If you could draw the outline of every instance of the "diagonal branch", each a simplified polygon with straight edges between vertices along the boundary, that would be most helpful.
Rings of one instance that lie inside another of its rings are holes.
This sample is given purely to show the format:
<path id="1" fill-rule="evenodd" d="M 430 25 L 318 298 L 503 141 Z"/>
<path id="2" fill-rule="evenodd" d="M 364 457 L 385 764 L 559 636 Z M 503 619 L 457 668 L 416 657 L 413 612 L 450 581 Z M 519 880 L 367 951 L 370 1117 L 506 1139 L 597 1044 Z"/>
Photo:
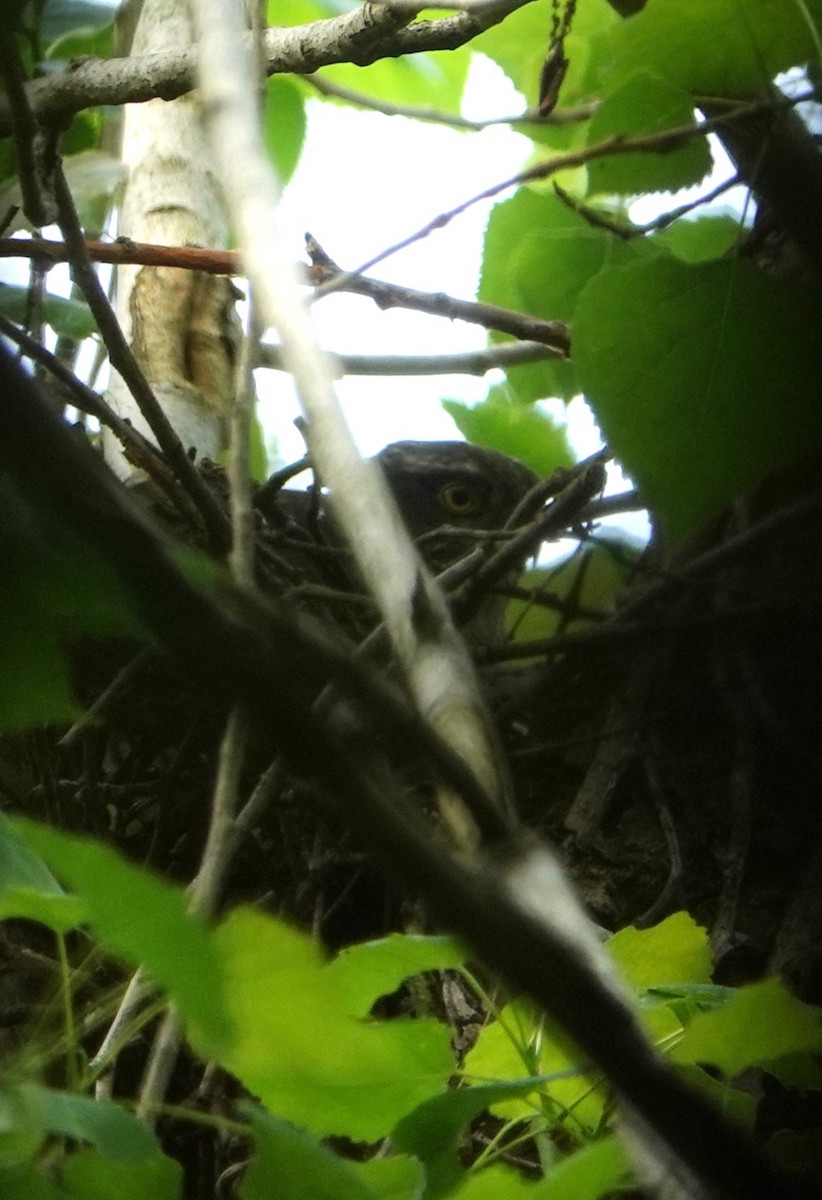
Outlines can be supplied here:
<path id="1" fill-rule="evenodd" d="M 530 0 L 510 0 L 504 4 L 487 4 L 481 12 L 463 13 L 410 25 L 414 14 L 368 0 L 361 6 L 343 15 L 296 26 L 269 28 L 264 35 L 265 68 L 268 75 L 283 73 L 309 74 L 325 66 L 348 61 L 363 66 L 386 57 L 459 48 Z M 30 108 L 41 121 L 63 120 L 87 107 L 142 102 L 158 98 L 170 101 L 189 92 L 195 87 L 196 53 L 194 47 L 178 51 L 146 54 L 124 59 L 84 59 L 60 74 L 50 74 L 27 85 Z M 11 133 L 12 123 L 8 99 L 0 96 L 0 137 Z"/>

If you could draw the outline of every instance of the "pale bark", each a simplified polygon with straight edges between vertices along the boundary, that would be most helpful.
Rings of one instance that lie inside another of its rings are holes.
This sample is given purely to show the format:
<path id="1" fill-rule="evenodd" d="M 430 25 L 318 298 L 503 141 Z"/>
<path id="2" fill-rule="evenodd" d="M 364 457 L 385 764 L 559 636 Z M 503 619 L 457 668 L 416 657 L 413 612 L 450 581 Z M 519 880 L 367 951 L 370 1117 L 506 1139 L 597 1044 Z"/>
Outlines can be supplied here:
<path id="1" fill-rule="evenodd" d="M 233 391 L 234 293 L 229 280 L 170 267 L 120 266 L 116 279 L 117 315 L 129 344 L 168 418 L 186 448 L 194 449 L 198 457 L 216 458 L 225 447 L 228 412 Z M 197 245 L 218 248 L 227 246 L 228 226 L 209 149 L 202 134 L 199 96 L 190 92 L 170 102 L 158 99 L 125 108 L 123 159 L 128 175 L 118 232 L 129 239 L 171 246 Z M 131 48 L 134 56 L 173 51 L 190 45 L 193 38 L 187 6 L 162 0 L 146 0 Z M 112 407 L 150 437 L 150 432 L 120 376 L 113 372 L 108 397 Z M 129 478 L 134 474 L 113 441 L 107 442 L 107 456 L 119 474 Z"/>

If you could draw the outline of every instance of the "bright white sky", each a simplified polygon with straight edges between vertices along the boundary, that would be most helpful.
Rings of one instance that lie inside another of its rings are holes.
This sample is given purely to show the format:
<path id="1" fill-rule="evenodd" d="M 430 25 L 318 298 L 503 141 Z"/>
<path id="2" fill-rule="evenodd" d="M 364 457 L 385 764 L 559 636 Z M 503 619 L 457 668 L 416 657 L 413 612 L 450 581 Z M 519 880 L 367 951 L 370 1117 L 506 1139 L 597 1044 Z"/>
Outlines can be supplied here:
<path id="1" fill-rule="evenodd" d="M 299 167 L 286 191 L 281 211 L 282 230 L 295 261 L 304 258 L 303 233 L 309 230 L 336 262 L 351 269 L 426 224 L 430 219 L 521 169 L 532 146 L 529 140 L 501 126 L 473 133 L 316 102 L 309 104 L 309 131 Z M 370 455 L 392 441 L 408 438 L 450 438 L 460 436 L 439 402 L 444 396 L 474 402 L 484 397 L 490 378 L 450 375 L 437 377 L 389 378 L 349 377 L 339 383 L 339 394 L 361 451 Z M 484 347 L 487 333 L 480 327 L 396 309 L 384 312 L 362 297 L 333 296 L 316 305 L 315 323 L 322 346 L 330 350 L 376 354 L 454 353 Z M 374 269 L 375 276 L 418 289 L 472 299 L 477 285 L 484 228 L 491 204 L 480 205 Z M 286 376 L 265 371 L 260 379 L 261 417 L 268 433 L 276 436 L 279 454 L 287 461 L 300 456 L 303 442 L 291 424 L 299 409 Z M 472 120 L 523 110 L 524 103 L 497 66 L 477 55 L 467 86 L 462 112 Z M 580 428 L 587 445 L 596 434 L 583 413 Z"/>

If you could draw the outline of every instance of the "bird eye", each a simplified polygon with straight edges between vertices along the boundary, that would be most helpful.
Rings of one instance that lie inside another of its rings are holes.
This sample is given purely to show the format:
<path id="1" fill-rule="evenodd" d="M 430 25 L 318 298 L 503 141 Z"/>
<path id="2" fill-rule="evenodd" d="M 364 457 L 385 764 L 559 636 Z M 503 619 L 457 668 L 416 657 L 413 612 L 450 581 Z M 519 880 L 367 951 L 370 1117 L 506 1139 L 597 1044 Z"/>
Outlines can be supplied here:
<path id="1" fill-rule="evenodd" d="M 466 516 L 475 512 L 480 503 L 480 497 L 476 489 L 464 483 L 451 483 L 446 485 L 440 490 L 438 498 L 446 512 L 454 516 Z"/>

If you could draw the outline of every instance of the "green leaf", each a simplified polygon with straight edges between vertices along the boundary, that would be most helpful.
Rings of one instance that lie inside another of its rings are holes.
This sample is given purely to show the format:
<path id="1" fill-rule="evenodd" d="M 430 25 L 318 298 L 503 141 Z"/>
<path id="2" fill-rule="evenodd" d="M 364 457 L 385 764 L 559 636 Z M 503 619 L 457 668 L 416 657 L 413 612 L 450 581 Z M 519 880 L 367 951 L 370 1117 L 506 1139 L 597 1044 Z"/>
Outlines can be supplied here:
<path id="1" fill-rule="evenodd" d="M 498 1197 L 510 1196 L 518 1200 L 595 1200 L 623 1189 L 632 1182 L 633 1174 L 622 1144 L 615 1138 L 608 1136 L 582 1148 L 565 1158 L 551 1165 L 543 1179 L 537 1182 L 528 1181 L 519 1173 L 505 1167 L 497 1166 L 473 1173 L 454 1194 L 454 1200 L 494 1200 Z"/>
<path id="2" fill-rule="evenodd" d="M 319 950 L 308 936 L 252 909 L 238 908 L 215 930 L 215 942 L 231 986 L 226 1001 L 234 1021 L 232 1039 L 214 1046 L 206 1031 L 192 1026 L 191 1037 L 203 1057 L 216 1057 L 273 1111 L 321 1136 L 337 1134 L 372 1142 L 387 1133 L 405 1113 L 442 1089 L 453 1068 L 447 1028 L 431 1020 L 362 1021 L 351 1017 L 344 985 L 321 961 Z"/>
<path id="3" fill-rule="evenodd" d="M 66 933 L 87 921 L 88 915 L 86 907 L 79 898 L 65 894 L 57 895 L 44 894 L 27 887 L 5 887 L 0 890 L 0 920 L 15 918 L 35 921 L 59 933 Z"/>
<path id="4" fill-rule="evenodd" d="M 726 254 L 738 245 L 743 229 L 739 216 L 729 212 L 705 215 L 691 219 L 681 219 L 653 235 L 653 240 L 665 246 L 678 258 L 686 262 L 697 263 L 719 258 Z"/>
<path id="5" fill-rule="evenodd" d="M 609 541 L 621 540 L 619 560 L 604 546 L 593 544 L 582 555 L 576 552 L 549 567 L 532 568 L 523 573 L 522 586 L 535 596 L 553 599 L 557 607 L 536 604 L 528 600 L 514 599 L 509 606 L 509 623 L 517 642 L 552 637 L 558 630 L 562 621 L 565 632 L 590 627 L 595 618 L 583 615 L 578 618 L 568 619 L 575 606 L 596 613 L 608 613 L 613 611 L 618 594 L 631 574 L 631 564 L 640 554 L 640 546 L 626 538 L 613 537 L 609 530 Z"/>
<path id="6" fill-rule="evenodd" d="M 443 409 L 451 416 L 461 433 L 471 442 L 496 449 L 519 459 L 540 475 L 547 475 L 558 466 L 570 466 L 575 460 L 568 441 L 566 426 L 559 424 L 538 408 L 511 400 L 507 387 L 493 387 L 485 400 L 472 406 L 453 400 L 442 400 Z"/>
<path id="7" fill-rule="evenodd" d="M 255 1153 L 240 1185 L 240 1194 L 244 1200 L 358 1200 L 375 1200 L 378 1194 L 370 1188 L 362 1174 L 350 1163 L 341 1158 L 305 1132 L 246 1102 L 240 1107 L 251 1123 L 255 1138 Z"/>
<path id="8" fill-rule="evenodd" d="M 40 853 L 57 876 L 67 882 L 87 906 L 88 919 L 104 947 L 133 966 L 143 965 L 154 981 L 171 995 L 184 1017 L 208 1032 L 211 1046 L 218 1047 L 227 1033 L 227 1017 L 223 1002 L 223 979 L 216 950 L 203 923 L 188 913 L 183 890 L 127 862 L 112 849 L 94 840 L 60 832 L 18 817 L 13 824 Z"/>
<path id="9" fill-rule="evenodd" d="M 121 161 L 110 153 L 97 149 L 88 149 L 75 153 L 70 153 L 64 160 L 64 171 L 81 223 L 89 237 L 99 235 L 107 212 L 117 188 L 125 177 L 125 168 Z M 21 206 L 22 198 L 18 177 L 14 174 L 4 179 L 0 191 L 0 213 L 4 213 L 13 205 Z M 6 235 L 22 229 L 32 231 L 32 226 L 20 211 L 5 230 Z M 78 134 L 81 141 L 85 135 Z M 92 333 L 97 327 L 92 326 Z"/>
<path id="10" fill-rule="evenodd" d="M 156 1139 L 146 1126 L 133 1115 L 115 1103 L 26 1083 L 16 1089 L 22 1101 L 22 1109 L 36 1126 L 46 1132 L 92 1144 L 107 1157 L 129 1163 L 130 1168 L 137 1162 L 159 1152 Z"/>
<path id="11" fill-rule="evenodd" d="M 4 890 L 11 888 L 26 888 L 46 896 L 65 896 L 63 890 L 42 859 L 14 827 L 8 817 L 0 812 L 0 887 Z"/>
<path id="12" fill-rule="evenodd" d="M 588 144 L 592 145 L 617 135 L 629 138 L 644 136 L 682 127 L 697 128 L 690 94 L 675 84 L 642 71 L 629 77 L 624 83 L 604 99 L 589 124 Z M 658 153 L 617 154 L 593 161 L 588 165 L 589 195 L 600 193 L 633 194 L 676 190 L 701 181 L 710 172 L 712 160 L 706 137 L 696 134 L 681 146 Z"/>
<path id="13" fill-rule="evenodd" d="M 623 1189 L 632 1181 L 633 1173 L 622 1143 L 612 1135 L 598 1139 L 595 1143 L 583 1147 L 565 1159 L 553 1165 L 543 1183 L 537 1185 L 540 1194 L 532 1200 L 597 1200 L 601 1197 Z"/>
<path id="14" fill-rule="evenodd" d="M 86 303 L 50 294 L 46 295 L 44 317 L 48 324 L 60 335 L 67 336 L 78 340 L 89 336 L 96 331 L 97 326 Z M 29 289 L 23 286 L 0 283 L 0 311 L 19 325 L 24 325 L 30 317 L 30 304 Z"/>
<path id="15" fill-rule="evenodd" d="M 389 1158 L 375 1157 L 363 1162 L 352 1163 L 356 1171 L 364 1180 L 373 1193 L 382 1200 L 422 1200 L 426 1182 L 423 1164 L 415 1158 L 399 1154 L 394 1154 Z"/>
<path id="16" fill-rule="evenodd" d="M 324 970 L 339 989 L 346 1011 L 352 1016 L 367 1016 L 376 1000 L 395 991 L 407 979 L 424 972 L 461 967 L 465 961 L 465 952 L 451 938 L 443 936 L 427 937 L 394 933 L 382 939 L 349 947 L 341 951 Z"/>
<path id="17" fill-rule="evenodd" d="M 687 912 L 677 912 L 652 928 L 641 930 L 628 926 L 609 938 L 606 944 L 608 951 L 628 983 L 636 989 L 643 990 L 655 985 L 710 982 L 712 963 L 710 944 L 706 930 L 697 924 Z"/>
<path id="18" fill-rule="evenodd" d="M 682 1063 L 704 1063 L 715 1067 L 730 1079 L 749 1067 L 758 1066 L 773 1073 L 782 1060 L 802 1055 L 813 1070 L 814 1086 L 822 1087 L 822 1071 L 812 1063 L 822 1054 L 822 1010 L 807 1005 L 794 998 L 780 980 L 774 977 L 739 989 L 724 1007 L 695 1016 L 674 1053 L 675 1060 Z"/>
<path id="19" fill-rule="evenodd" d="M 491 28 L 472 41 L 472 49 L 489 57 L 501 67 L 533 108 L 536 103 L 541 68 L 548 50 L 553 7 L 545 0 L 519 7 L 499 25 Z M 565 39 L 565 52 L 570 64 L 559 95 L 559 106 L 575 105 L 591 98 L 590 59 L 591 40 L 599 33 L 606 37 L 621 20 L 605 0 L 578 0 L 569 36 Z M 551 136 L 560 132 L 551 127 Z"/>
<path id="20" fill-rule="evenodd" d="M 67 1200 L 68 1193 L 60 1187 L 30 1162 L 24 1162 L 13 1165 L 5 1165 L 0 1161 L 0 1195 L 18 1200 Z"/>
<path id="21" fill-rule="evenodd" d="M 263 126 L 266 145 L 276 169 L 279 182 L 284 185 L 291 177 L 297 165 L 303 146 L 306 129 L 306 118 L 303 94 L 297 85 L 283 75 L 274 75 L 268 78 L 266 85 L 266 100 Z"/>
<path id="22" fill-rule="evenodd" d="M 138 1161 L 125 1162 L 120 1159 L 105 1157 L 98 1151 L 84 1146 L 67 1157 L 62 1166 L 62 1178 L 72 1197 L 82 1200 L 142 1200 L 149 1196 L 153 1200 L 178 1200 L 182 1194 L 183 1174 L 179 1163 L 157 1151 Z"/>
<path id="23" fill-rule="evenodd" d="M 660 259 L 607 269 L 591 280 L 580 298 L 572 334 L 580 379 L 606 439 L 673 540 L 679 538 L 781 466 L 822 443 L 822 409 L 818 402 L 818 381 L 822 373 L 822 343 L 819 338 L 815 296 L 797 284 L 776 279 L 739 260 L 690 266 L 672 259 Z"/>
<path id="24" fill-rule="evenodd" d="M 822 5 L 819 0 L 745 0 L 744 6 L 734 0 L 649 0 L 641 12 L 620 23 L 601 43 L 603 55 L 607 52 L 614 77 L 620 79 L 639 69 L 662 75 L 686 89 L 713 96 L 743 96 L 759 90 L 781 71 L 818 59 L 818 44 L 812 26 L 818 31 L 822 25 Z"/>
<path id="25" fill-rule="evenodd" d="M 433 1200 L 451 1190 L 465 1176 L 456 1151 L 461 1131 L 485 1110 L 501 1108 L 505 1102 L 517 1101 L 540 1086 L 540 1079 L 529 1079 L 457 1088 L 426 1101 L 400 1121 L 392 1133 L 392 1142 L 397 1148 L 422 1160 L 426 1171 L 426 1200 Z M 532 1105 L 526 1107 L 526 1115 L 533 1116 L 536 1108 Z"/>
<path id="26" fill-rule="evenodd" d="M 520 188 L 512 198 L 494 206 L 486 231 L 478 299 L 545 319 L 571 321 L 581 292 L 585 285 L 604 268 L 633 261 L 655 251 L 649 243 L 636 240 L 629 242 L 604 236 L 555 196 L 529 188 Z M 531 400 L 554 396 L 570 399 L 580 391 L 574 362 L 548 361 L 518 368 L 510 374 L 510 384 L 520 399 Z"/>
<path id="27" fill-rule="evenodd" d="M 576 1135 L 581 1129 L 587 1136 L 597 1129 L 602 1118 L 605 1095 L 581 1070 L 579 1056 L 557 1032 L 546 1017 L 521 1001 L 506 1006 L 495 1020 L 483 1028 L 474 1046 L 465 1057 L 464 1071 L 467 1076 L 480 1079 L 524 1080 L 531 1085 L 512 1097 L 504 1096 L 493 1102 L 493 1113 L 507 1119 L 530 1118 L 541 1111 L 557 1124 L 567 1122 L 568 1128 Z"/>
<path id="28" fill-rule="evenodd" d="M 62 60 L 66 61 L 83 57 L 108 58 L 114 54 L 114 24 L 110 17 L 111 10 L 107 5 L 100 7 L 100 20 L 105 23 L 98 25 L 88 25 L 72 28 L 54 40 L 47 48 L 46 57 L 49 61 Z"/>
<path id="29" fill-rule="evenodd" d="M 444 54 L 421 53 L 395 58 L 383 58 L 364 67 L 351 63 L 334 64 L 323 69 L 323 76 L 331 83 L 392 105 L 412 106 L 457 113 L 470 62 L 470 51 L 466 45 Z"/>

